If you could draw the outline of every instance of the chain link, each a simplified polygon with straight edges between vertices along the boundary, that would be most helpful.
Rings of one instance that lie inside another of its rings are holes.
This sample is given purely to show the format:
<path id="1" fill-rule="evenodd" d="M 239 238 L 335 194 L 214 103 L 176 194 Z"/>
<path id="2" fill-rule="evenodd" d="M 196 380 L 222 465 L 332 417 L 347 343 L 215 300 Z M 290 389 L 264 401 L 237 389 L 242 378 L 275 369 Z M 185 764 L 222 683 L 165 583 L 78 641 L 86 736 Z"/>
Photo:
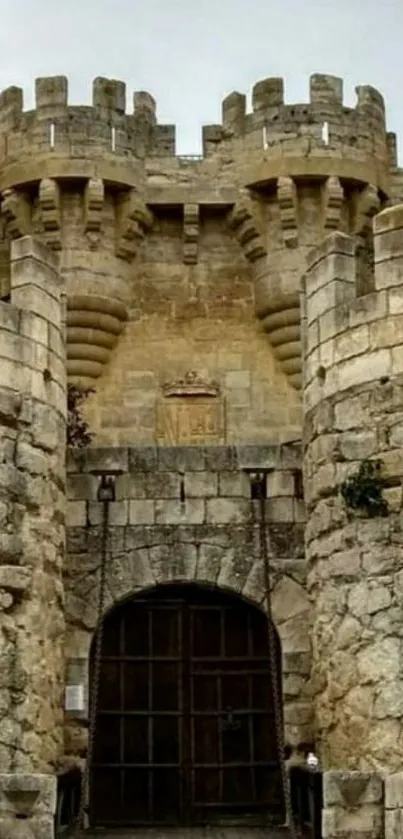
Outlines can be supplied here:
<path id="1" fill-rule="evenodd" d="M 277 639 L 273 618 L 271 596 L 271 572 L 266 521 L 266 509 L 264 487 L 265 474 L 257 475 L 259 494 L 259 512 L 258 521 L 260 553 L 262 559 L 268 626 L 268 641 L 270 678 L 273 698 L 277 749 L 280 766 L 286 815 L 286 820 L 291 839 L 301 839 L 301 834 L 294 820 L 292 804 L 290 780 L 286 762 L 283 720 L 282 696 L 278 678 Z"/>
<path id="2" fill-rule="evenodd" d="M 102 547 L 97 617 L 96 626 L 94 661 L 89 697 L 90 706 L 89 710 L 88 741 L 87 756 L 84 769 L 80 794 L 80 804 L 72 839 L 78 839 L 85 826 L 84 821 L 90 784 L 91 765 L 93 759 L 96 729 L 101 669 L 101 664 L 104 624 L 104 613 L 106 586 L 107 549 L 109 516 L 109 501 L 102 501 Z"/>

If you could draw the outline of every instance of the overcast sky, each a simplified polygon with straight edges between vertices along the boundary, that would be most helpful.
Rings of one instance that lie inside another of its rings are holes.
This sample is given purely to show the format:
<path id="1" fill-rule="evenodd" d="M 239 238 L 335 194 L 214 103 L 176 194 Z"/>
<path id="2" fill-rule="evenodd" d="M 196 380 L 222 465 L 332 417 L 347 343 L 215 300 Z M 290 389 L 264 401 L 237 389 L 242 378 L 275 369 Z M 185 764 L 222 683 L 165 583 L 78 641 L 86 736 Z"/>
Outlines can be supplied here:
<path id="1" fill-rule="evenodd" d="M 283 76 L 286 80 L 286 102 L 306 101 L 309 75 L 313 72 L 326 72 L 345 77 L 345 104 L 354 103 L 354 87 L 359 84 L 371 84 L 381 90 L 387 102 L 388 129 L 398 132 L 401 162 L 403 157 L 403 0 L 297 0 L 0 0 L 0 88 L 15 84 L 24 88 L 27 108 L 33 104 L 33 80 L 35 76 L 60 74 L 69 76 L 71 104 L 89 104 L 92 78 L 101 75 L 126 80 L 129 97 L 134 90 L 149 90 L 157 100 L 159 121 L 177 124 L 177 151 L 183 154 L 200 152 L 200 125 L 220 121 L 220 99 L 233 90 L 249 93 L 254 82 L 268 76 Z"/>

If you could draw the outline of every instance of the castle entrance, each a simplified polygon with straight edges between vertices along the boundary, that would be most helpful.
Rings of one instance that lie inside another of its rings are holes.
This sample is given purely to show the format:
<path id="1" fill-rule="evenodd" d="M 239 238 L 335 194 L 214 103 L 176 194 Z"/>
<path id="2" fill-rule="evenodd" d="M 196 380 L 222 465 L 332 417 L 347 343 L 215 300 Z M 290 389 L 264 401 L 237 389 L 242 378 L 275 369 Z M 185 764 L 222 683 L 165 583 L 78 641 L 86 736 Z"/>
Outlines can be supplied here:
<path id="1" fill-rule="evenodd" d="M 269 666 L 267 620 L 263 613 L 236 597 L 194 586 L 164 586 L 139 599 L 125 601 L 105 617 L 96 733 L 90 784 L 90 822 L 93 827 L 224 823 L 245 824 L 280 823 L 283 819 L 282 784 L 276 745 L 274 713 Z M 280 650 L 277 644 L 278 674 L 280 679 Z"/>

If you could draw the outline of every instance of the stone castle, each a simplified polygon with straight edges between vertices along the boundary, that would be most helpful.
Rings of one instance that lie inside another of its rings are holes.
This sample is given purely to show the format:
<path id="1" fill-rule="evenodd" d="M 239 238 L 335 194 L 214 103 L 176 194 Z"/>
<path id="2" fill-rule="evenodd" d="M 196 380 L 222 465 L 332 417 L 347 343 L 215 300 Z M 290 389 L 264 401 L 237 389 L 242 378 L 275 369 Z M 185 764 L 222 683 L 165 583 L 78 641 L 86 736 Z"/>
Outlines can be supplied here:
<path id="1" fill-rule="evenodd" d="M 323 838 L 398 839 L 403 829 L 403 170 L 398 167 L 395 135 L 386 131 L 383 97 L 373 87 L 358 87 L 356 108 L 344 107 L 341 79 L 314 74 L 308 104 L 285 105 L 282 78 L 269 78 L 254 85 L 250 113 L 243 94 L 233 92 L 222 103 L 222 124 L 203 126 L 203 156 L 176 156 L 174 126 L 158 124 L 153 96 L 139 91 L 128 115 L 124 83 L 96 78 L 91 107 L 69 106 L 65 77 L 36 79 L 36 110 L 24 112 L 21 89 L 11 87 L 0 95 L 0 336 L 1 514 L 0 551 L 0 837 L 20 836 L 21 818 L 34 839 L 53 839 L 56 777 L 68 766 L 85 767 L 92 732 L 86 819 L 92 827 L 203 823 L 219 818 L 282 818 L 281 774 L 272 721 L 275 699 L 264 640 L 267 609 L 275 631 L 284 746 L 288 765 L 304 763 L 309 749 L 318 755 L 324 778 Z M 339 489 L 369 461 L 381 461 L 382 512 L 349 507 Z M 91 446 L 66 450 L 67 382 L 90 391 L 84 413 L 94 438 Z M 93 729 L 90 718 L 98 625 L 103 629 Z M 270 569 L 268 574 L 258 528 L 263 524 Z"/>

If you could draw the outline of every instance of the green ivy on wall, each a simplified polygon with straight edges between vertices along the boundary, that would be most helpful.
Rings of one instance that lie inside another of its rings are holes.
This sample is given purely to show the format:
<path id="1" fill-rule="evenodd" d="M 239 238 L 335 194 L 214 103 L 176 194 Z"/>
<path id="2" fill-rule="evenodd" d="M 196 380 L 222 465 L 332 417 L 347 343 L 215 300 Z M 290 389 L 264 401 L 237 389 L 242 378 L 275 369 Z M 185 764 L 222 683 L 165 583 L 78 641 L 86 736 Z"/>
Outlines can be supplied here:
<path id="1" fill-rule="evenodd" d="M 341 485 L 340 490 L 345 504 L 349 509 L 364 512 L 368 517 L 387 516 L 389 511 L 387 501 L 382 497 L 383 483 L 381 475 L 383 464 L 381 460 L 363 460 L 360 465 L 356 473 L 348 477 Z"/>
<path id="2" fill-rule="evenodd" d="M 89 395 L 95 391 L 91 389 L 82 390 L 71 384 L 68 384 L 68 404 L 67 427 L 67 445 L 72 447 L 81 448 L 90 445 L 93 439 L 93 435 L 90 431 L 88 424 L 82 414 L 82 404 Z"/>

